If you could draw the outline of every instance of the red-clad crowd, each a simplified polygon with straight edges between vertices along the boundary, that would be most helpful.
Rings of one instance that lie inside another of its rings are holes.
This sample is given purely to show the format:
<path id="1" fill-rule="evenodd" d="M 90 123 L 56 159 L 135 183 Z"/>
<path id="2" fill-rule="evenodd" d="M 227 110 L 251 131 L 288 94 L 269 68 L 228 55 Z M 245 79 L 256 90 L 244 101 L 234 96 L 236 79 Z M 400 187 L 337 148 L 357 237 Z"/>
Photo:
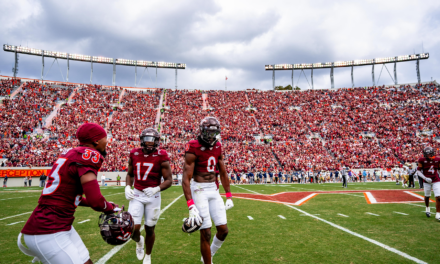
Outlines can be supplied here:
<path id="1" fill-rule="evenodd" d="M 73 88 L 70 86 L 56 86 L 52 84 L 41 84 L 38 82 L 27 82 L 13 99 L 4 99 L 0 114 L 0 121 L 1 125 L 0 130 L 0 137 L 5 138 L 23 138 L 44 124 L 44 120 L 54 109 L 54 107 L 59 100 L 64 100 L 71 93 Z"/>
<path id="2" fill-rule="evenodd" d="M 413 86 L 373 87 L 327 90 L 287 91 L 219 91 L 171 90 L 126 91 L 116 88 L 107 88 L 96 85 L 84 85 L 77 91 L 71 103 L 64 105 L 53 121 L 49 138 L 24 138 L 24 134 L 39 128 L 58 100 L 65 100 L 75 87 L 47 84 L 43 86 L 36 82 L 28 82 L 17 96 L 10 100 L 4 99 L 0 114 L 1 154 L 13 166 L 50 165 L 62 149 L 74 146 L 76 127 L 85 122 L 95 122 L 106 128 L 111 137 L 108 146 L 108 156 L 103 166 L 104 171 L 122 171 L 127 169 L 128 155 L 131 149 L 139 146 L 138 135 L 144 128 L 158 125 L 164 138 L 161 148 L 166 149 L 170 155 L 173 174 L 181 173 L 185 143 L 197 137 L 200 120 L 207 116 L 214 116 L 218 118 L 222 127 L 221 136 L 228 172 L 269 171 L 282 170 L 286 172 L 298 169 L 336 169 L 343 165 L 353 168 L 391 168 L 402 162 L 415 162 L 424 146 L 430 145 L 439 150 L 440 144 L 435 140 L 439 137 L 440 115 L 440 90 L 434 83 Z M 255 142 L 255 136 L 265 136 L 265 141 Z M 160 124 L 155 123 L 158 112 L 161 107 Z M 160 97 L 163 93 L 163 104 L 159 106 Z"/>
<path id="3" fill-rule="evenodd" d="M 10 96 L 11 92 L 15 89 L 21 85 L 21 79 L 17 78 L 9 78 L 5 79 L 0 79 L 0 97 L 5 97 Z"/>

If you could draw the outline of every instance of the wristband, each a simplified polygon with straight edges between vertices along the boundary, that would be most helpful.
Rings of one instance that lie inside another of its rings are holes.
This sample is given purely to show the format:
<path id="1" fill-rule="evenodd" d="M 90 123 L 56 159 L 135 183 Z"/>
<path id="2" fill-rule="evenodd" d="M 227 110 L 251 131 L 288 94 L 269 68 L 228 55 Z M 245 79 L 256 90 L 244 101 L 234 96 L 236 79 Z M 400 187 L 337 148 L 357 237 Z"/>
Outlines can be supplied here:
<path id="1" fill-rule="evenodd" d="M 189 207 L 193 205 L 194 205 L 194 203 L 193 199 L 191 199 L 187 201 L 187 206 Z"/>
<path id="2" fill-rule="evenodd" d="M 229 198 L 227 199 L 232 198 L 232 194 L 229 192 L 227 193 L 226 194 L 226 198 Z"/>

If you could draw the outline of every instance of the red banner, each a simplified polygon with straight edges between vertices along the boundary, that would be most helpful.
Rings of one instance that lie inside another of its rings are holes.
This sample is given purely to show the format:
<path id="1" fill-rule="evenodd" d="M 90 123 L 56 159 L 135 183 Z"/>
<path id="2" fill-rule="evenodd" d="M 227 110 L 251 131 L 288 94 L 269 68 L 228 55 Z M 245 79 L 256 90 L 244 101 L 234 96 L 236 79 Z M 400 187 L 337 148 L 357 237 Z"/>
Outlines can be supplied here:
<path id="1" fill-rule="evenodd" d="M 44 173 L 47 177 L 50 172 L 50 169 L 28 169 L 18 170 L 14 170 L 8 169 L 10 170 L 0 170 L 0 177 L 5 177 L 6 175 L 9 177 L 24 177 L 28 176 L 37 177 L 41 176 Z"/>

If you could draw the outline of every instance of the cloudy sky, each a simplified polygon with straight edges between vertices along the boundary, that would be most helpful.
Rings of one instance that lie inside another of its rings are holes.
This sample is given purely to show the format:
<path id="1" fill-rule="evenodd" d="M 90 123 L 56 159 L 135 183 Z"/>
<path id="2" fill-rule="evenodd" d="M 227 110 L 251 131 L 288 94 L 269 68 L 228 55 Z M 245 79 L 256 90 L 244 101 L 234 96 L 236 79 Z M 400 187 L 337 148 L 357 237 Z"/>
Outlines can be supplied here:
<path id="1" fill-rule="evenodd" d="M 371 1 L 240 1 L 234 0 L 211 1 L 207 0 L 165 1 L 68 1 L 12 1 L 0 0 L 1 11 L 0 22 L 1 27 L 0 40 L 1 44 L 19 45 L 48 50 L 88 55 L 130 59 L 187 63 L 187 69 L 178 72 L 178 87 L 186 89 L 224 89 L 226 75 L 228 89 L 244 89 L 249 88 L 272 89 L 271 73 L 264 70 L 264 64 L 329 62 L 342 60 L 365 59 L 429 52 L 431 58 L 421 61 L 421 81 L 440 80 L 440 1 L 375 0 Z M 41 74 L 41 57 L 20 55 L 19 77 L 39 78 Z M 59 65 L 48 57 L 45 62 L 45 79 L 61 81 L 66 77 L 66 61 L 60 60 Z M 71 62 L 69 81 L 88 83 L 90 79 L 90 63 Z M 415 62 L 398 63 L 398 83 L 417 82 Z M 112 80 L 112 66 L 94 64 L 93 83 L 110 85 Z M 134 86 L 134 67 L 117 66 L 116 84 L 122 86 Z M 371 86 L 371 66 L 354 68 L 355 86 Z M 13 54 L 0 50 L 0 75 L 11 75 L 14 59 Z M 330 69 L 314 70 L 314 83 L 316 88 L 330 88 Z M 174 88 L 174 70 L 158 70 L 157 87 Z M 143 72 L 139 87 L 155 87 L 155 69 L 138 69 L 138 82 Z M 335 70 L 335 87 L 351 87 L 350 68 Z M 392 84 L 392 80 L 386 69 L 376 65 L 375 73 L 378 84 Z M 309 88 L 310 70 L 300 77 L 300 71 L 295 71 L 294 83 L 303 89 Z M 291 71 L 276 72 L 276 85 L 287 85 L 291 83 Z M 388 65 L 388 70 L 392 73 L 392 65 Z"/>

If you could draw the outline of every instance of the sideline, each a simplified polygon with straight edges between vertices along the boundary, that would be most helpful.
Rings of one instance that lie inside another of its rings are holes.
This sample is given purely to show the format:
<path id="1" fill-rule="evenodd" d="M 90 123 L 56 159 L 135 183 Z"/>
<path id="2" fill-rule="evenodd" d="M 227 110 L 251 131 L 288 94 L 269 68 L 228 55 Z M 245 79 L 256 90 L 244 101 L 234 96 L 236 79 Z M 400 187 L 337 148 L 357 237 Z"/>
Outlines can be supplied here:
<path id="1" fill-rule="evenodd" d="M 395 253 L 409 260 L 422 264 L 426 264 L 428 263 L 421 260 L 411 256 L 403 252 L 384 244 L 375 240 L 369 238 L 338 225 L 321 218 L 314 215 L 306 212 L 298 208 L 291 205 L 285 204 L 284 205 L 293 209 L 305 215 L 316 219 L 332 226 L 340 230 L 367 241 L 394 253 Z M 247 189 L 240 187 L 241 188 L 245 190 Z M 249 191 L 251 190 L 246 190 Z"/>
<path id="2" fill-rule="evenodd" d="M 30 214 L 34 211 L 32 211 L 24 213 L 11 216 L 3 218 L 0 219 L 0 221 L 3 220 L 19 216 L 27 214 Z"/>
<path id="3" fill-rule="evenodd" d="M 121 245 L 117 246 L 116 246 L 112 249 L 109 252 L 96 262 L 96 264 L 104 264 L 114 255 L 118 252 L 126 245 L 130 242 L 131 239 L 130 239 L 125 243 Z M 161 213 L 162 214 L 172 205 L 185 194 L 181 194 L 180 196 L 175 199 L 164 208 L 162 209 L 158 218 L 160 218 Z M 144 226 L 142 225 L 141 231 L 143 230 Z"/>

